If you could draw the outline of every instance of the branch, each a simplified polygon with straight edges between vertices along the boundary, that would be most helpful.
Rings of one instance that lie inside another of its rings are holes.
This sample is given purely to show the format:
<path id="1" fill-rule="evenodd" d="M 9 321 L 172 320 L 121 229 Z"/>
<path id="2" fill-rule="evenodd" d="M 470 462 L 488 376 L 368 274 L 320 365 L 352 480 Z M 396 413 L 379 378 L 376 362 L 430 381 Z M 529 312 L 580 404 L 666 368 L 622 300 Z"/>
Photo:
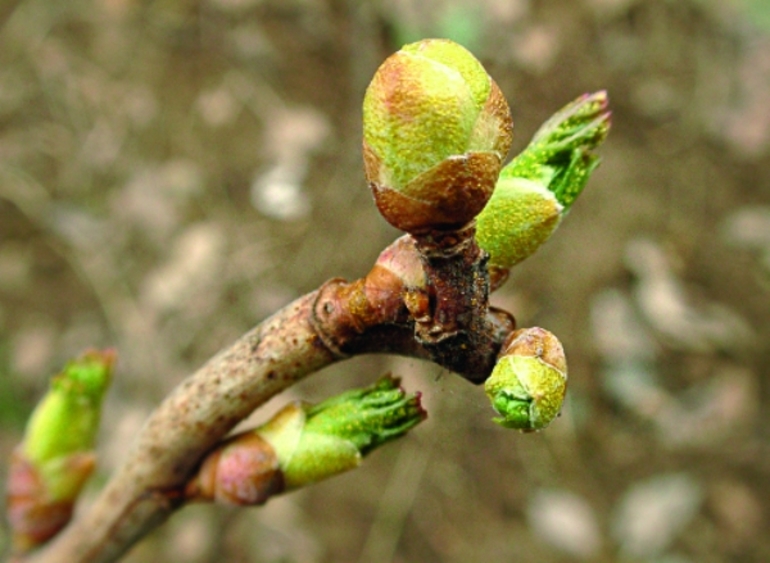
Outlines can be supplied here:
<path id="1" fill-rule="evenodd" d="M 335 278 L 289 305 L 241 337 L 175 388 L 145 423 L 124 462 L 89 509 L 40 550 L 17 559 L 26 563 L 105 563 L 113 561 L 185 503 L 187 487 L 203 460 L 243 418 L 276 394 L 323 367 L 351 356 L 366 353 L 388 353 L 429 359 L 475 383 L 483 383 L 503 426 L 528 431 L 542 429 L 557 416 L 566 390 L 566 365 L 558 339 L 540 328 L 516 331 L 512 315 L 489 307 L 489 293 L 503 283 L 509 269 L 532 253 L 551 236 L 599 160 L 591 151 L 604 140 L 610 125 L 605 92 L 583 96 L 550 118 L 523 153 L 500 173 L 501 162 L 510 147 L 511 117 L 502 94 L 477 61 L 460 46 L 438 39 L 409 45 L 386 61 L 375 76 L 364 101 L 364 152 L 367 176 L 380 212 L 395 226 L 409 232 L 385 249 L 367 276 L 351 283 Z M 445 97 L 448 79 L 462 83 L 453 96 Z M 456 105 L 469 115 L 453 111 Z"/>
<path id="2" fill-rule="evenodd" d="M 504 340 L 515 326 L 507 313 L 487 311 L 488 282 L 472 230 L 466 230 L 461 253 L 453 253 L 442 266 L 441 277 L 448 276 L 452 283 L 432 284 L 420 261 L 416 246 L 410 236 L 399 239 L 384 252 L 368 276 L 350 283 L 333 279 L 318 290 L 302 297 L 264 321 L 221 352 L 171 392 L 145 424 L 123 463 L 93 504 L 48 545 L 24 558 L 24 563 L 104 563 L 115 560 L 183 504 L 181 492 L 204 455 L 239 422 L 267 400 L 312 373 L 341 359 L 364 353 L 392 353 L 467 366 L 466 378 L 482 382 L 489 374 Z M 429 304 L 447 302 L 441 293 L 461 294 L 460 287 L 478 287 L 480 274 L 483 300 L 469 300 L 469 308 L 451 324 L 451 331 L 433 330 L 431 345 L 423 347 L 414 337 L 417 325 L 407 303 L 421 302 L 420 318 L 424 323 L 435 315 Z M 469 270 L 466 251 L 480 267 Z M 467 348 L 467 335 L 472 331 L 475 348 Z M 479 318 L 486 319 L 481 330 L 477 328 Z M 414 299 L 415 294 L 422 294 L 424 299 Z"/>
<path id="3" fill-rule="evenodd" d="M 174 390 L 148 419 L 123 463 L 87 512 L 75 520 L 50 545 L 24 559 L 28 563 L 61 562 L 104 562 L 116 560 L 136 541 L 166 519 L 177 506 L 164 492 L 178 488 L 184 484 L 204 453 L 218 442 L 241 420 L 274 395 L 311 373 L 339 359 L 319 338 L 312 324 L 312 306 L 318 293 L 311 293 L 289 305 L 244 335 L 230 347 L 220 352 Z"/>

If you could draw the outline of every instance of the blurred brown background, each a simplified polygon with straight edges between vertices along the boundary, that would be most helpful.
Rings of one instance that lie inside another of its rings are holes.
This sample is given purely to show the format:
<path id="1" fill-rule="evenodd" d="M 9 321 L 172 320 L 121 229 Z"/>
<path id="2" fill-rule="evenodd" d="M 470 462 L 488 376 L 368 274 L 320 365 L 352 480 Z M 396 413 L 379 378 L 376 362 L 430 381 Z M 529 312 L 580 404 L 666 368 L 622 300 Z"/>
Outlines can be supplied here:
<path id="1" fill-rule="evenodd" d="M 181 378 L 272 311 L 333 276 L 359 277 L 396 233 L 378 215 L 363 181 L 360 148 L 360 106 L 365 87 L 379 63 L 404 42 L 431 36 L 451 37 L 469 47 L 484 63 L 512 104 L 519 151 L 545 117 L 584 91 L 609 90 L 615 123 L 603 153 L 603 164 L 551 243 L 518 268 L 494 301 L 515 313 L 521 325 L 542 325 L 560 335 L 570 360 L 570 395 L 563 416 L 544 433 L 521 435 L 495 426 L 482 391 L 430 364 L 396 358 L 359 358 L 326 370 L 279 398 L 319 399 L 393 370 L 425 395 L 431 418 L 404 440 L 372 455 L 362 469 L 247 511 L 204 506 L 187 509 L 133 551 L 128 561 L 221 562 L 637 562 L 770 562 L 770 448 L 768 383 L 770 306 L 770 6 L 762 0 L 444 0 L 360 1 L 352 0 L 5 0 L 0 3 L 0 457 L 6 458 L 49 375 L 87 346 L 116 346 L 121 360 L 105 414 L 100 481 L 115 467 L 147 413 Z M 8 542 L 0 527 L 0 550 Z"/>

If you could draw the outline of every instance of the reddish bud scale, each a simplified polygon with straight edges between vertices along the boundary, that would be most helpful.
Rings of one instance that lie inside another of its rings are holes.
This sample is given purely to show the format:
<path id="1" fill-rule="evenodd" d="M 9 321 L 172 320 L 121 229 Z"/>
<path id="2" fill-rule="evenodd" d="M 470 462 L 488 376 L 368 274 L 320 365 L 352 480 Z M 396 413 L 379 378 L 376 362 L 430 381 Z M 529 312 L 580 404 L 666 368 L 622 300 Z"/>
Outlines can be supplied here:
<path id="1" fill-rule="evenodd" d="M 185 490 L 185 497 L 191 501 L 211 501 L 223 504 L 244 505 L 262 505 L 273 495 L 281 493 L 285 488 L 283 477 L 275 452 L 270 444 L 251 430 L 232 437 L 208 454 L 201 465 L 199 471 L 188 483 Z"/>
<path id="2" fill-rule="evenodd" d="M 10 526 L 14 553 L 24 553 L 46 542 L 57 534 L 71 520 L 76 498 L 61 500 L 52 499 L 46 488 L 44 480 L 35 466 L 17 449 L 12 453 L 6 491 L 7 515 Z M 67 461 L 74 469 L 86 478 L 92 471 L 95 465 L 95 455 L 88 453 L 72 455 Z"/>
<path id="3" fill-rule="evenodd" d="M 510 355 L 529 356 L 535 357 L 563 373 L 567 372 L 566 358 L 561 343 L 553 333 L 539 327 L 521 328 L 513 332 L 504 343 L 500 355 L 501 357 Z"/>

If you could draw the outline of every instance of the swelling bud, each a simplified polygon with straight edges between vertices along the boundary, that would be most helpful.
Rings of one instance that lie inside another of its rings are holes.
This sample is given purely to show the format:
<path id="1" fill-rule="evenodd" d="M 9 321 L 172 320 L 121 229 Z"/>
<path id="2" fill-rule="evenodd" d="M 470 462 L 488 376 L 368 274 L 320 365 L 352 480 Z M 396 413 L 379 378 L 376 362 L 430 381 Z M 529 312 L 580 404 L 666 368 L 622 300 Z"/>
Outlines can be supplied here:
<path id="1" fill-rule="evenodd" d="M 428 416 L 421 405 L 419 394 L 408 394 L 400 386 L 399 379 L 385 376 L 369 387 L 351 390 L 314 405 L 302 402 L 289 403 L 261 427 L 235 435 L 213 449 L 203 461 L 198 472 L 186 485 L 183 496 L 190 501 L 211 501 L 228 504 L 257 505 L 280 493 L 308 485 L 358 467 L 365 456 L 378 447 L 405 434 Z"/>
<path id="2" fill-rule="evenodd" d="M 387 221 L 399 229 L 415 234 L 435 230 L 453 230 L 471 221 L 488 201 L 511 143 L 513 126 L 509 107 L 497 85 L 470 52 L 450 40 L 430 39 L 407 45 L 386 60 L 376 72 L 366 92 L 363 108 L 364 136 L 363 150 L 366 174 L 378 208 Z"/>
<path id="3" fill-rule="evenodd" d="M 558 200 L 555 195 L 539 182 L 519 177 L 501 177 L 489 203 L 477 219 L 476 239 L 480 247 L 491 255 L 488 266 L 507 270 L 535 252 L 539 247 L 547 241 L 560 223 L 564 212 L 564 207 Z"/>
<path id="4" fill-rule="evenodd" d="M 60 531 L 71 519 L 76 500 L 95 466 L 96 457 L 94 450 L 104 395 L 111 381 L 115 353 L 111 350 L 88 352 L 67 364 L 62 372 L 52 378 L 47 393 L 36 407 L 28 423 L 23 441 L 12 454 L 7 487 L 8 518 L 12 534 L 13 551 L 18 554 L 24 553 L 46 542 Z"/>
<path id="5" fill-rule="evenodd" d="M 485 391 L 494 408 L 501 416 L 493 420 L 504 427 L 529 432 L 545 428 L 560 412 L 566 391 L 567 379 L 567 366 L 563 348 L 556 336 L 544 329 L 535 327 L 518 330 L 512 333 L 492 373 L 484 385 Z"/>

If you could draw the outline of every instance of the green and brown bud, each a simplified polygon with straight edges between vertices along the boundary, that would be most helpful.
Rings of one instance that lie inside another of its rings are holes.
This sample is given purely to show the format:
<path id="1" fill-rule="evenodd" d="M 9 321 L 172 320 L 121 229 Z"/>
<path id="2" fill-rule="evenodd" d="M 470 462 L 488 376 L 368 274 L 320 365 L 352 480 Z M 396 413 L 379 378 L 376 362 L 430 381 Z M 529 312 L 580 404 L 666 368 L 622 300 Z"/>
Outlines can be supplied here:
<path id="1" fill-rule="evenodd" d="M 36 407 L 27 426 L 23 441 L 13 453 L 7 487 L 9 521 L 11 526 L 15 551 L 22 553 L 45 542 L 56 534 L 70 520 L 75 502 L 95 466 L 94 446 L 100 418 L 102 401 L 110 382 L 115 356 L 113 350 L 87 352 L 81 357 L 68 363 L 60 373 L 52 378 L 48 392 Z"/>
<path id="2" fill-rule="evenodd" d="M 567 366 L 563 347 L 555 335 L 541 328 L 534 327 L 514 331 L 504 345 L 498 361 L 484 387 L 493 407 L 501 416 L 493 420 L 506 428 L 512 428 L 527 432 L 543 429 L 560 413 L 567 387 Z"/>
<path id="3" fill-rule="evenodd" d="M 386 375 L 369 388 L 351 390 L 316 405 L 299 402 L 288 404 L 263 426 L 234 436 L 213 450 L 204 460 L 198 473 L 187 485 L 184 497 L 193 501 L 207 500 L 244 505 L 262 504 L 272 495 L 311 484 L 359 466 L 363 457 L 377 447 L 404 434 L 426 417 L 419 394 L 409 395 L 399 385 L 399 380 Z"/>
<path id="4" fill-rule="evenodd" d="M 528 146 L 502 170 L 494 192 L 487 205 L 478 216 L 476 238 L 479 246 L 490 254 L 489 267 L 493 274 L 495 269 L 507 270 L 532 254 L 550 237 L 586 184 L 592 171 L 599 165 L 599 157 L 594 151 L 605 140 L 610 128 L 610 116 L 606 91 L 584 95 L 570 103 L 555 114 L 539 129 Z"/>
<path id="5" fill-rule="evenodd" d="M 376 72 L 366 92 L 363 109 L 364 131 L 364 158 L 367 177 L 380 212 L 393 226 L 411 233 L 418 233 L 434 229 L 455 229 L 471 221 L 482 209 L 491 195 L 503 161 L 510 147 L 513 127 L 509 107 L 499 88 L 472 54 L 450 40 L 430 39 L 407 45 L 386 60 Z"/>

